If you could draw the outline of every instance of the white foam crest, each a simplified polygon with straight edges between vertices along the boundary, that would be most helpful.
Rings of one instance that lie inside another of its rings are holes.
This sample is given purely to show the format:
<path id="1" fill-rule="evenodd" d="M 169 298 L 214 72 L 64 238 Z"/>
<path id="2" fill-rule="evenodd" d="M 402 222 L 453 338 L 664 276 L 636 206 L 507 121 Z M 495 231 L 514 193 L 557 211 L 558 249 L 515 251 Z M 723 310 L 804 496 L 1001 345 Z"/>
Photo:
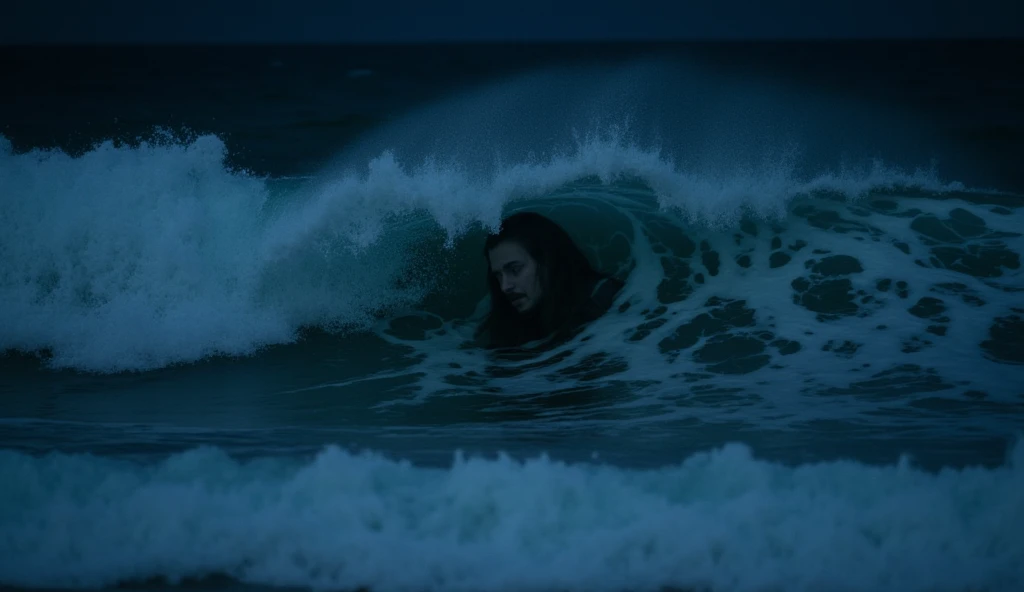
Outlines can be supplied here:
<path id="1" fill-rule="evenodd" d="M 891 166 L 878 159 L 874 159 L 868 168 L 840 167 L 838 172 L 829 171 L 817 175 L 811 180 L 805 183 L 801 189 L 801 193 L 826 192 L 836 192 L 853 199 L 863 197 L 871 192 L 880 191 L 890 192 L 910 189 L 937 194 L 968 191 L 961 182 L 942 182 L 934 169 L 916 169 L 910 172 Z M 995 192 L 993 189 L 985 192 Z"/>
<path id="2" fill-rule="evenodd" d="M 458 236 L 476 221 L 492 229 L 498 225 L 502 208 L 511 201 L 541 197 L 577 180 L 593 177 L 608 185 L 623 180 L 637 180 L 651 187 L 662 207 L 683 212 L 692 224 L 717 228 L 735 225 L 744 214 L 753 213 L 763 218 L 784 218 L 787 204 L 797 196 L 826 191 L 856 199 L 874 190 L 900 188 L 942 193 L 966 190 L 961 183 L 941 181 L 935 172 L 922 169 L 906 172 L 876 159 L 868 168 L 843 167 L 837 171 L 825 171 L 805 179 L 795 174 L 797 157 L 794 151 L 766 155 L 759 164 L 736 168 L 727 175 L 690 171 L 657 148 L 643 148 L 628 141 L 623 131 L 616 127 L 580 138 L 572 152 L 555 153 L 547 159 L 505 164 L 483 181 L 455 163 L 441 164 L 429 159 L 418 165 L 400 163 L 389 150 L 370 160 L 365 176 L 350 174 L 328 184 L 321 194 L 324 208 L 331 204 L 338 213 L 345 211 L 375 212 L 377 216 L 424 209 L 451 235 Z M 370 232 L 367 240 L 375 240 L 377 235 Z"/>
<path id="3" fill-rule="evenodd" d="M 353 455 L 332 446 L 305 464 L 267 459 L 241 463 L 210 447 L 180 453 L 156 465 L 140 466 L 88 456 L 55 454 L 40 458 L 0 450 L 0 470 L 6 477 L 0 492 L 0 583 L 11 586 L 78 588 L 110 586 L 123 581 L 162 577 L 173 581 L 219 573 L 257 584 L 381 590 L 654 590 L 665 586 L 718 590 L 1014 590 L 1024 584 L 1024 541 L 1018 529 L 1024 518 L 1024 444 L 1016 444 L 1005 467 L 923 472 L 904 460 L 893 466 L 869 466 L 850 461 L 788 467 L 755 459 L 747 447 L 738 444 L 695 455 L 679 465 L 643 471 L 593 465 L 569 465 L 543 457 L 524 461 L 457 457 L 449 469 L 426 469 L 372 454 Z"/>
<path id="4" fill-rule="evenodd" d="M 225 167 L 225 146 L 217 136 L 201 136 L 190 142 L 143 143 L 133 147 L 104 142 L 76 158 L 55 150 L 12 154 L 9 141 L 0 155 L 0 184 L 3 188 L 0 287 L 5 306 L 0 312 L 0 349 L 50 350 L 52 365 L 104 372 L 149 369 L 217 354 L 246 355 L 265 345 L 292 341 L 301 326 L 359 324 L 375 309 L 409 296 L 390 287 L 402 259 L 388 250 L 356 257 L 337 248 L 361 240 L 356 228 L 327 229 L 314 223 L 321 212 L 309 206 L 294 212 L 270 214 L 265 207 L 271 198 L 266 181 Z M 295 247 L 285 254 L 271 247 L 282 242 L 282 228 Z M 321 233 L 311 234 L 287 222 L 296 221 Z"/>
<path id="5" fill-rule="evenodd" d="M 824 171 L 805 179 L 796 174 L 797 152 L 789 151 L 766 155 L 760 163 L 736 167 L 728 174 L 711 174 L 688 169 L 657 149 L 644 149 L 627 142 L 616 127 L 608 133 L 589 135 L 578 142 L 574 153 L 558 155 L 543 163 L 525 163 L 501 169 L 493 184 L 498 196 L 533 196 L 552 191 L 560 186 L 585 177 L 596 177 L 606 185 L 625 179 L 640 180 L 651 188 L 663 208 L 681 212 L 691 224 L 713 228 L 736 226 L 743 214 L 752 214 L 765 219 L 785 218 L 786 206 L 797 196 L 825 192 L 838 194 L 854 200 L 876 190 L 911 189 L 939 194 L 967 190 L 960 182 L 943 182 L 934 170 L 918 169 L 908 172 L 874 159 L 868 168 L 841 167 L 838 171 Z"/>
<path id="6" fill-rule="evenodd" d="M 5 305 L 0 312 L 0 348 L 55 348 L 63 365 L 97 369 L 158 366 L 176 359 L 201 357 L 211 351 L 242 352 L 254 341 L 275 340 L 287 336 L 289 330 L 270 319 L 255 323 L 251 297 L 260 269 L 248 253 L 258 238 L 259 211 L 268 194 L 260 179 L 224 171 L 224 144 L 214 137 L 202 137 L 189 144 L 144 144 L 130 149 L 105 142 L 75 159 L 59 151 L 35 151 L 13 156 L 8 148 L 0 157 L 3 265 L 0 286 Z"/>

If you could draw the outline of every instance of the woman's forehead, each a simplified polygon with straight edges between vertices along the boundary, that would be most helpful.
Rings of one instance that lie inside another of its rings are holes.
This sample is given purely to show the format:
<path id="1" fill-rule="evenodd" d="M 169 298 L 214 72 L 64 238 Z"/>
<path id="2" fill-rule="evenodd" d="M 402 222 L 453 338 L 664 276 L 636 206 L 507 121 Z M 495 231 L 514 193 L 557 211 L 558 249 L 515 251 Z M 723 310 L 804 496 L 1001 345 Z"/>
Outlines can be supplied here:
<path id="1" fill-rule="evenodd" d="M 512 241 L 503 241 L 491 249 L 489 253 L 490 264 L 493 269 L 498 269 L 510 263 L 517 262 L 524 263 L 531 260 L 529 253 L 519 243 Z"/>

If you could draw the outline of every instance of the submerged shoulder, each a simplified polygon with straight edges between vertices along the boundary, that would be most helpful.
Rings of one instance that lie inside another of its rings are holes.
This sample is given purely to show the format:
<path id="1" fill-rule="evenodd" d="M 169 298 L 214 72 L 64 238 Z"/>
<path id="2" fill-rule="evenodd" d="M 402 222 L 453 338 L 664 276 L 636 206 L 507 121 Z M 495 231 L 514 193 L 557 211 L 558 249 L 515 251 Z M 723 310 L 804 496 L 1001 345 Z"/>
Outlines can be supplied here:
<path id="1" fill-rule="evenodd" d="M 615 298 L 625 285 L 623 281 L 615 277 L 610 276 L 599 281 L 594 291 L 593 297 L 596 302 L 606 304 L 610 307 Z"/>
<path id="2" fill-rule="evenodd" d="M 592 289 L 590 298 L 588 303 L 593 315 L 599 316 L 602 315 L 610 309 L 615 299 L 624 286 L 624 282 L 616 277 L 608 276 L 598 280 Z"/>

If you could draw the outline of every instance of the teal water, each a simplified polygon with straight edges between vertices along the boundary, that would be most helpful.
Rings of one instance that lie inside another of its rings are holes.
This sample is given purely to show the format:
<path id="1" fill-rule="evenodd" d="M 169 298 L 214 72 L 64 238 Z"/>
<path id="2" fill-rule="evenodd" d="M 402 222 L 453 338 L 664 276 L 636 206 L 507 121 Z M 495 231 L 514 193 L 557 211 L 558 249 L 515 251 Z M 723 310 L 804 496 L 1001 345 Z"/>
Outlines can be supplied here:
<path id="1" fill-rule="evenodd" d="M 172 49 L 59 56 L 56 79 L 37 69 L 56 49 L 17 59 L 21 93 L 7 99 L 0 163 L 0 350 L 0 585 L 16 588 L 271 587 L 395 590 L 652 590 L 664 587 L 722 590 L 1016 590 L 1024 581 L 1021 427 L 1024 423 L 1023 186 L 1012 163 L 1021 144 L 1020 73 L 1008 67 L 1020 45 L 824 45 L 805 47 L 546 48 Z M 563 224 L 598 266 L 627 280 L 614 307 L 573 341 L 550 350 L 498 355 L 468 347 L 475 322 L 485 307 L 483 239 L 505 214 L 524 209 L 543 211 Z"/>

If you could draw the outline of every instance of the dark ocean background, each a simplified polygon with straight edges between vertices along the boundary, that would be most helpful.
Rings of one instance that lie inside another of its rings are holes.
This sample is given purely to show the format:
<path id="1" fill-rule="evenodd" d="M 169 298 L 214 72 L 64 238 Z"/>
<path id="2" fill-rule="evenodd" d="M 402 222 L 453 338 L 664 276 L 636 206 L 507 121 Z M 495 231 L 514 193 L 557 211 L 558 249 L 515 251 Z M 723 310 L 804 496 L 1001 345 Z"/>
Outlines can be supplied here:
<path id="1" fill-rule="evenodd" d="M 0 571 L 5 589 L 288 587 L 378 591 L 593 590 L 1024 590 L 1024 402 L 1024 42 L 994 40 L 522 45 L 18 47 L 0 49 Z M 484 238 L 509 212 L 539 210 L 565 226 L 597 266 L 627 280 L 614 308 L 571 342 L 553 349 L 501 355 L 469 347 L 472 332 L 486 306 Z"/>

